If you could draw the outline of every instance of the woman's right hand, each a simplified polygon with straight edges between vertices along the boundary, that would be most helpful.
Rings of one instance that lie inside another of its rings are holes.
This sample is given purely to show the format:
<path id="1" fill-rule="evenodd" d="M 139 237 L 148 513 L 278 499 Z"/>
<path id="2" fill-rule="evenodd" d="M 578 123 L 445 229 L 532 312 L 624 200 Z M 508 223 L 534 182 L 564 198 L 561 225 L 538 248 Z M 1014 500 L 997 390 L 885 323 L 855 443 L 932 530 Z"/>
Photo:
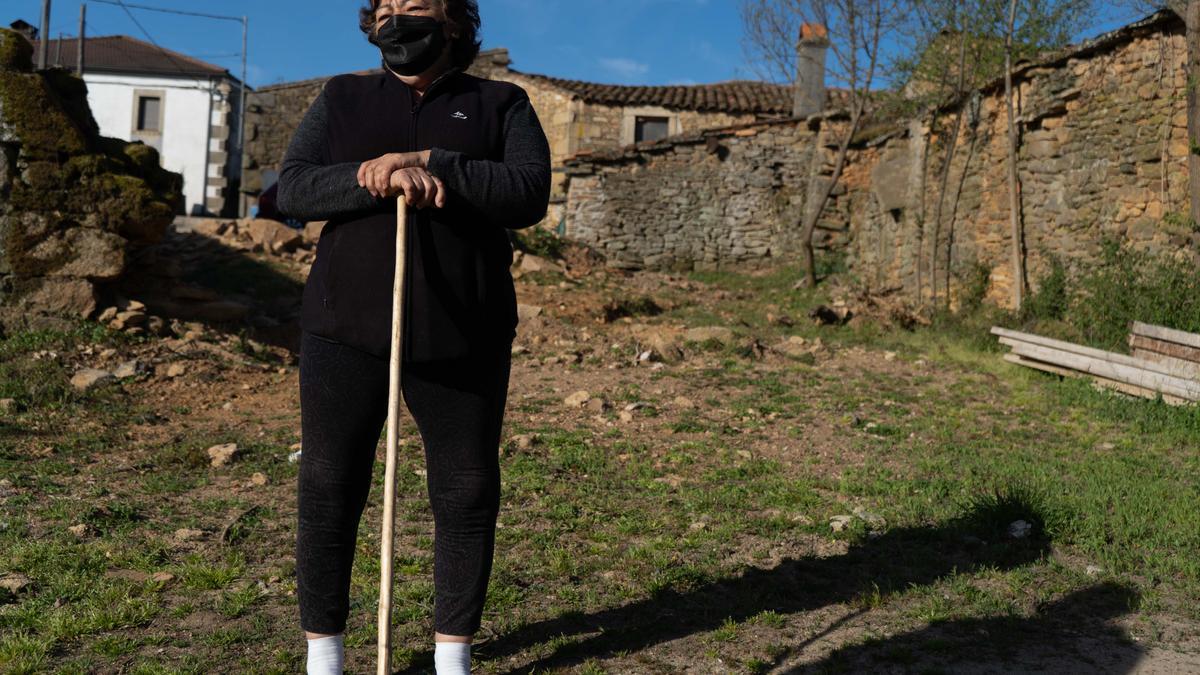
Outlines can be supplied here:
<path id="1" fill-rule="evenodd" d="M 362 163 L 357 172 L 357 179 L 359 186 L 368 190 L 375 197 L 383 196 L 387 192 L 390 178 L 393 173 L 402 169 L 414 167 L 425 168 L 427 164 L 429 151 L 422 152 L 390 153 Z"/>
<path id="2" fill-rule="evenodd" d="M 383 196 L 390 197 L 396 197 L 403 194 L 408 206 L 420 209 L 430 207 L 441 208 L 445 206 L 447 193 L 446 188 L 442 181 L 423 168 L 417 167 L 410 167 L 395 171 L 391 174 L 389 184 Z"/>

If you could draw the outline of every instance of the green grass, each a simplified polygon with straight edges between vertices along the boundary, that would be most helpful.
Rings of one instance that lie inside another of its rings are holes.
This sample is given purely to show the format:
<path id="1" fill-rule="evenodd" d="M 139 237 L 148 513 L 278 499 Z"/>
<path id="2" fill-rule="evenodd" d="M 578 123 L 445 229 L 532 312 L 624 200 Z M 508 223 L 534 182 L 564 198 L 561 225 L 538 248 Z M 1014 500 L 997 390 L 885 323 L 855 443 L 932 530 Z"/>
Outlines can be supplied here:
<path id="1" fill-rule="evenodd" d="M 939 317 L 932 328 L 908 332 L 866 326 L 820 330 L 803 318 L 825 290 L 792 291 L 795 269 L 763 275 L 695 274 L 727 293 L 723 301 L 702 304 L 672 298 L 660 321 L 746 322 L 737 331 L 766 343 L 793 334 L 822 338 L 834 351 L 808 364 L 777 359 L 761 362 L 742 350 L 708 345 L 698 369 L 670 368 L 641 380 L 631 376 L 607 394 L 616 403 L 647 401 L 635 415 L 648 434 L 592 420 L 559 422 L 561 396 L 512 401 L 508 432 L 537 434 L 532 449 L 502 454 L 503 499 L 484 623 L 542 669 L 570 665 L 584 672 L 616 672 L 646 644 L 672 637 L 665 609 L 690 617 L 694 669 L 770 672 L 810 613 L 843 604 L 904 639 L 869 636 L 843 647 L 824 664 L 853 672 L 861 656 L 923 672 L 973 651 L 955 630 L 1015 635 L 1069 600 L 1082 615 L 1132 616 L 1152 644 L 1160 614 L 1185 622 L 1200 620 L 1200 488 L 1194 478 L 1200 468 L 1200 411 L 1125 399 L 1004 364 L 986 331 L 995 313 Z M 104 669 L 123 662 L 128 672 L 202 672 L 212 656 L 229 653 L 246 671 L 293 672 L 303 659 L 294 634 L 294 569 L 283 565 L 293 543 L 289 507 L 228 493 L 187 496 L 217 479 L 203 451 L 216 442 L 238 442 L 244 454 L 226 471 L 236 481 L 263 470 L 275 485 L 296 476 L 284 459 L 294 428 L 253 436 L 234 427 L 182 431 L 152 448 L 136 479 L 89 482 L 87 458 L 123 444 L 131 420 L 153 417 L 119 389 L 81 398 L 65 392 L 56 367 L 26 358 L 41 348 L 72 349 L 97 335 L 19 335 L 0 345 L 5 375 L 44 381 L 6 385 L 23 404 L 9 435 L 0 435 L 0 471 L 19 491 L 0 503 L 0 572 L 26 573 L 34 582 L 28 592 L 0 607 L 0 672 Z M 431 511 L 426 500 L 423 458 L 410 445 L 402 454 L 397 479 L 402 547 L 395 562 L 396 658 L 399 669 L 427 661 L 434 602 Z M 378 589 L 377 491 L 356 541 L 347 645 L 362 654 L 373 650 Z M 163 628 L 213 613 L 228 623 L 189 635 L 183 656 L 156 658 L 148 647 Z M 105 576 L 110 570 L 169 571 L 177 577 L 168 585 Z M 831 533 L 829 518 L 865 510 L 884 518 L 882 526 L 855 519 L 845 532 Z M 854 368 L 833 372 L 829 361 L 852 346 L 871 350 Z M 171 537 L 178 527 L 204 527 L 208 538 L 181 548 Z M 698 407 L 681 413 L 671 403 L 677 385 Z M 1016 519 L 1032 524 L 1030 537 L 1015 541 L 1007 533 Z M 244 514 L 222 543 L 215 528 L 238 512 Z M 898 353 L 894 368 L 872 369 L 885 350 Z M 53 444 L 56 453 L 32 462 L 28 449 Z M 86 522 L 95 533 L 80 541 L 65 530 Z M 765 321 L 767 312 L 793 316 L 792 328 Z M 266 595 L 256 582 L 271 574 L 284 579 Z M 509 654 L 499 654 L 483 672 L 505 671 Z M 375 491 L 382 483 L 383 463 L 375 463 Z M 65 418 L 86 422 L 62 431 Z"/>

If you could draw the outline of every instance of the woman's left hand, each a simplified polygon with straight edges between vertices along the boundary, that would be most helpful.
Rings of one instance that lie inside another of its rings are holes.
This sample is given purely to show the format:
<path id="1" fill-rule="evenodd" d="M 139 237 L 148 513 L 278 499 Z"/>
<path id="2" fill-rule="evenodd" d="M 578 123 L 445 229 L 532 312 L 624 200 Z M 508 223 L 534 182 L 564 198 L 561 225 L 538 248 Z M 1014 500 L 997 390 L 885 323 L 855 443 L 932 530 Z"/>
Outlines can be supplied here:
<path id="1" fill-rule="evenodd" d="M 384 193 L 385 198 L 395 196 L 406 200 L 407 205 L 419 209 L 424 209 L 429 207 L 442 208 L 446 205 L 447 191 L 445 185 L 440 179 L 428 173 L 425 169 L 417 167 L 411 167 L 394 172 L 391 176 L 388 189 Z"/>
<path id="2" fill-rule="evenodd" d="M 389 193 L 392 183 L 392 174 L 403 169 L 412 168 L 419 168 L 424 169 L 427 165 L 430 152 L 426 150 L 421 152 L 397 153 L 389 153 L 375 159 L 364 162 L 360 166 L 357 174 L 358 184 L 369 191 L 374 197 L 382 197 L 393 196 Z"/>

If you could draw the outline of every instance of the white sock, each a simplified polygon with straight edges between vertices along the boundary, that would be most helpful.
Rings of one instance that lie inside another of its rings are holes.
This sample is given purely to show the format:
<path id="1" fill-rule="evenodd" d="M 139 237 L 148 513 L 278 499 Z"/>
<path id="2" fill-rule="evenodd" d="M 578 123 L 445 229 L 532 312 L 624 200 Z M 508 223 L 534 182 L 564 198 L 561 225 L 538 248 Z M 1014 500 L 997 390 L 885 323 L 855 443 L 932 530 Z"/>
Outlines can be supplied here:
<path id="1" fill-rule="evenodd" d="M 343 675 L 344 657 L 344 633 L 332 636 L 308 640 L 307 675 Z"/>
<path id="2" fill-rule="evenodd" d="M 434 661 L 437 675 L 469 675 L 471 661 L 470 657 L 471 643 L 437 641 L 435 645 Z"/>

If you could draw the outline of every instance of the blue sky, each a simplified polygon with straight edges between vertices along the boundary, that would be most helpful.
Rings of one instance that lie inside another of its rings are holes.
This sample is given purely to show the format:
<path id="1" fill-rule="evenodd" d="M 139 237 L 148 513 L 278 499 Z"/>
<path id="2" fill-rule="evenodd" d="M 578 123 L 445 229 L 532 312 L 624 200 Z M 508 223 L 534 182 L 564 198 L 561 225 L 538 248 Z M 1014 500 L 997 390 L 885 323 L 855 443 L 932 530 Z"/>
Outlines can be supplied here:
<path id="1" fill-rule="evenodd" d="M 517 70 L 592 81 L 628 84 L 700 83 L 754 77 L 754 71 L 744 63 L 738 0 L 481 0 L 484 47 L 508 47 Z M 355 0 L 126 0 L 137 4 L 218 14 L 250 16 L 250 84 L 256 86 L 376 67 L 379 53 L 363 39 L 356 26 Z M 240 65 L 241 31 L 239 24 L 132 10 L 140 23 L 160 45 L 224 66 L 237 76 Z M 88 3 L 89 35 L 125 34 L 144 39 L 144 35 L 119 6 Z M 50 36 L 77 34 L 79 1 L 54 0 Z M 0 20 L 5 26 L 19 17 L 37 25 L 42 0 L 4 0 Z M 1085 38 L 1139 17 L 1134 12 L 1109 10 L 1098 16 L 1095 28 L 1084 33 Z"/>

